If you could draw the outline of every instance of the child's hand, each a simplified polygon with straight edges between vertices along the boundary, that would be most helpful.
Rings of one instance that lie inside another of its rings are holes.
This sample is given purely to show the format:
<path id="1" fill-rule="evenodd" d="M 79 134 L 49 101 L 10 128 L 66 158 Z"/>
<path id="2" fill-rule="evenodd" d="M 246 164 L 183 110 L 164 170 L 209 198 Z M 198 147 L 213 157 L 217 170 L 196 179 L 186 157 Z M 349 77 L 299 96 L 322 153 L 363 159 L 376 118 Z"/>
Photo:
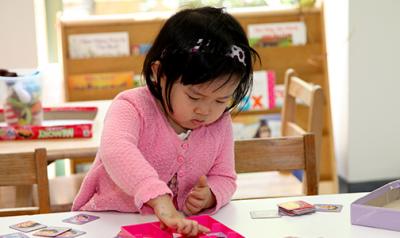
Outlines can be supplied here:
<path id="1" fill-rule="evenodd" d="M 183 212 L 188 215 L 193 215 L 198 213 L 204 209 L 206 209 L 214 206 L 216 202 L 215 197 L 212 193 L 207 183 L 207 177 L 203 175 L 203 176 L 200 177 L 198 182 L 192 190 L 189 195 L 185 202 L 184 209 L 183 207 Z"/>
<path id="2" fill-rule="evenodd" d="M 161 228 L 166 229 L 168 228 L 172 230 L 177 233 L 182 234 L 189 237 L 192 236 L 196 236 L 201 233 L 206 233 L 210 231 L 209 229 L 197 223 L 197 221 L 190 220 L 185 218 L 183 214 L 179 213 L 175 208 L 171 200 L 170 196 L 166 195 L 163 195 L 149 201 L 148 204 L 153 208 L 156 215 L 159 219 L 161 223 Z"/>

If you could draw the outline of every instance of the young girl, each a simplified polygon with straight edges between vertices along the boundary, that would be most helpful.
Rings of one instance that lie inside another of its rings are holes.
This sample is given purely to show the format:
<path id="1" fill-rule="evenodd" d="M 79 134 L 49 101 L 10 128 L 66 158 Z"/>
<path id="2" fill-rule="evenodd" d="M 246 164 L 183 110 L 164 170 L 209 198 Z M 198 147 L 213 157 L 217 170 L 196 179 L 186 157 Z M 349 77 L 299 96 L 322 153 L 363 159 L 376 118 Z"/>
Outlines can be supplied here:
<path id="1" fill-rule="evenodd" d="M 136 212 L 154 212 L 164 226 L 175 229 L 179 233 L 191 236 L 209 230 L 186 218 L 179 211 L 191 215 L 202 213 L 213 213 L 229 202 L 236 188 L 235 179 L 233 144 L 230 110 L 238 105 L 248 92 L 252 84 L 253 62 L 258 55 L 249 45 L 245 32 L 234 18 L 221 9 L 205 7 L 203 8 L 182 10 L 166 21 L 145 59 L 143 71 L 147 86 L 128 90 L 120 94 L 115 98 L 106 115 L 101 142 L 95 161 L 84 181 L 73 205 L 73 210 Z"/>

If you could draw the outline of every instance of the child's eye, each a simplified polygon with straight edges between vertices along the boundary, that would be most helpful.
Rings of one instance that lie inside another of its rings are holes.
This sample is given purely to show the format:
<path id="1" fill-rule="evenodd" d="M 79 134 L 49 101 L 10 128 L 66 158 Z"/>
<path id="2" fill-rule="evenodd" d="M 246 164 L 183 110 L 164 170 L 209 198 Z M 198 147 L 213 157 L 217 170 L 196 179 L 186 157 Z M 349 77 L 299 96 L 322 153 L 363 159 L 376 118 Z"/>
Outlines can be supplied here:
<path id="1" fill-rule="evenodd" d="M 187 95 L 190 99 L 196 101 L 200 99 L 198 98 L 196 98 L 189 95 Z"/>
<path id="2" fill-rule="evenodd" d="M 215 101 L 219 104 L 226 104 L 228 102 L 224 101 L 221 101 L 217 100 Z"/>

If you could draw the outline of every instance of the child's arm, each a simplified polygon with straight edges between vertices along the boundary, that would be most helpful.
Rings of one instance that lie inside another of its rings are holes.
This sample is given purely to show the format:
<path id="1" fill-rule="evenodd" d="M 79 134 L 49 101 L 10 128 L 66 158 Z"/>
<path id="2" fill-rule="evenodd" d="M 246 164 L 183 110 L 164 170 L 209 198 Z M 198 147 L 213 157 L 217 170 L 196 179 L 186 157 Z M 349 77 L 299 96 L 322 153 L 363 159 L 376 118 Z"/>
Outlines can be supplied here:
<path id="1" fill-rule="evenodd" d="M 134 198 L 136 207 L 142 210 L 145 203 L 151 199 L 164 194 L 172 194 L 166 183 L 160 179 L 157 172 L 145 158 L 137 146 L 138 145 L 140 132 L 142 128 L 144 118 L 140 114 L 133 103 L 122 97 L 114 100 L 107 113 L 104 123 L 104 128 L 98 153 L 98 157 L 101 159 L 107 173 L 116 185 L 126 193 Z"/>
<path id="2" fill-rule="evenodd" d="M 170 228 L 178 233 L 183 234 L 189 236 L 195 236 L 201 233 L 205 233 L 210 231 L 209 229 L 197 223 L 196 221 L 187 219 L 180 213 L 176 210 L 171 199 L 170 195 L 162 195 L 158 197 L 153 199 L 152 199 L 147 202 L 148 205 L 153 208 L 156 215 L 159 219 L 162 225 L 162 228 Z"/>

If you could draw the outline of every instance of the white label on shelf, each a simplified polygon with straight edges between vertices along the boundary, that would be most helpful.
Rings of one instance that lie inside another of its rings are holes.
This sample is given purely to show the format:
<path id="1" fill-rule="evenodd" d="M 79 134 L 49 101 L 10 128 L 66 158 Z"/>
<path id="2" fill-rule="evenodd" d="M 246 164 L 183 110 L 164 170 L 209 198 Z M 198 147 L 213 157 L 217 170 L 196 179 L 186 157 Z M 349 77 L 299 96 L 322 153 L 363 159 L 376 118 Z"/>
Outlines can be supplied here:
<path id="1" fill-rule="evenodd" d="M 68 39 L 69 47 L 69 55 L 70 59 L 78 59 L 100 57 L 113 57 L 128 56 L 130 55 L 129 38 L 128 32 L 110 32 L 108 33 L 102 33 L 80 34 L 69 35 Z"/>
<path id="2" fill-rule="evenodd" d="M 255 46 L 261 47 L 270 46 L 279 46 L 298 45 L 302 45 L 306 44 L 307 39 L 306 34 L 306 26 L 304 22 L 300 21 L 301 22 L 288 22 L 272 23 L 256 24 L 252 24 L 248 25 L 248 36 L 251 43 Z"/>

